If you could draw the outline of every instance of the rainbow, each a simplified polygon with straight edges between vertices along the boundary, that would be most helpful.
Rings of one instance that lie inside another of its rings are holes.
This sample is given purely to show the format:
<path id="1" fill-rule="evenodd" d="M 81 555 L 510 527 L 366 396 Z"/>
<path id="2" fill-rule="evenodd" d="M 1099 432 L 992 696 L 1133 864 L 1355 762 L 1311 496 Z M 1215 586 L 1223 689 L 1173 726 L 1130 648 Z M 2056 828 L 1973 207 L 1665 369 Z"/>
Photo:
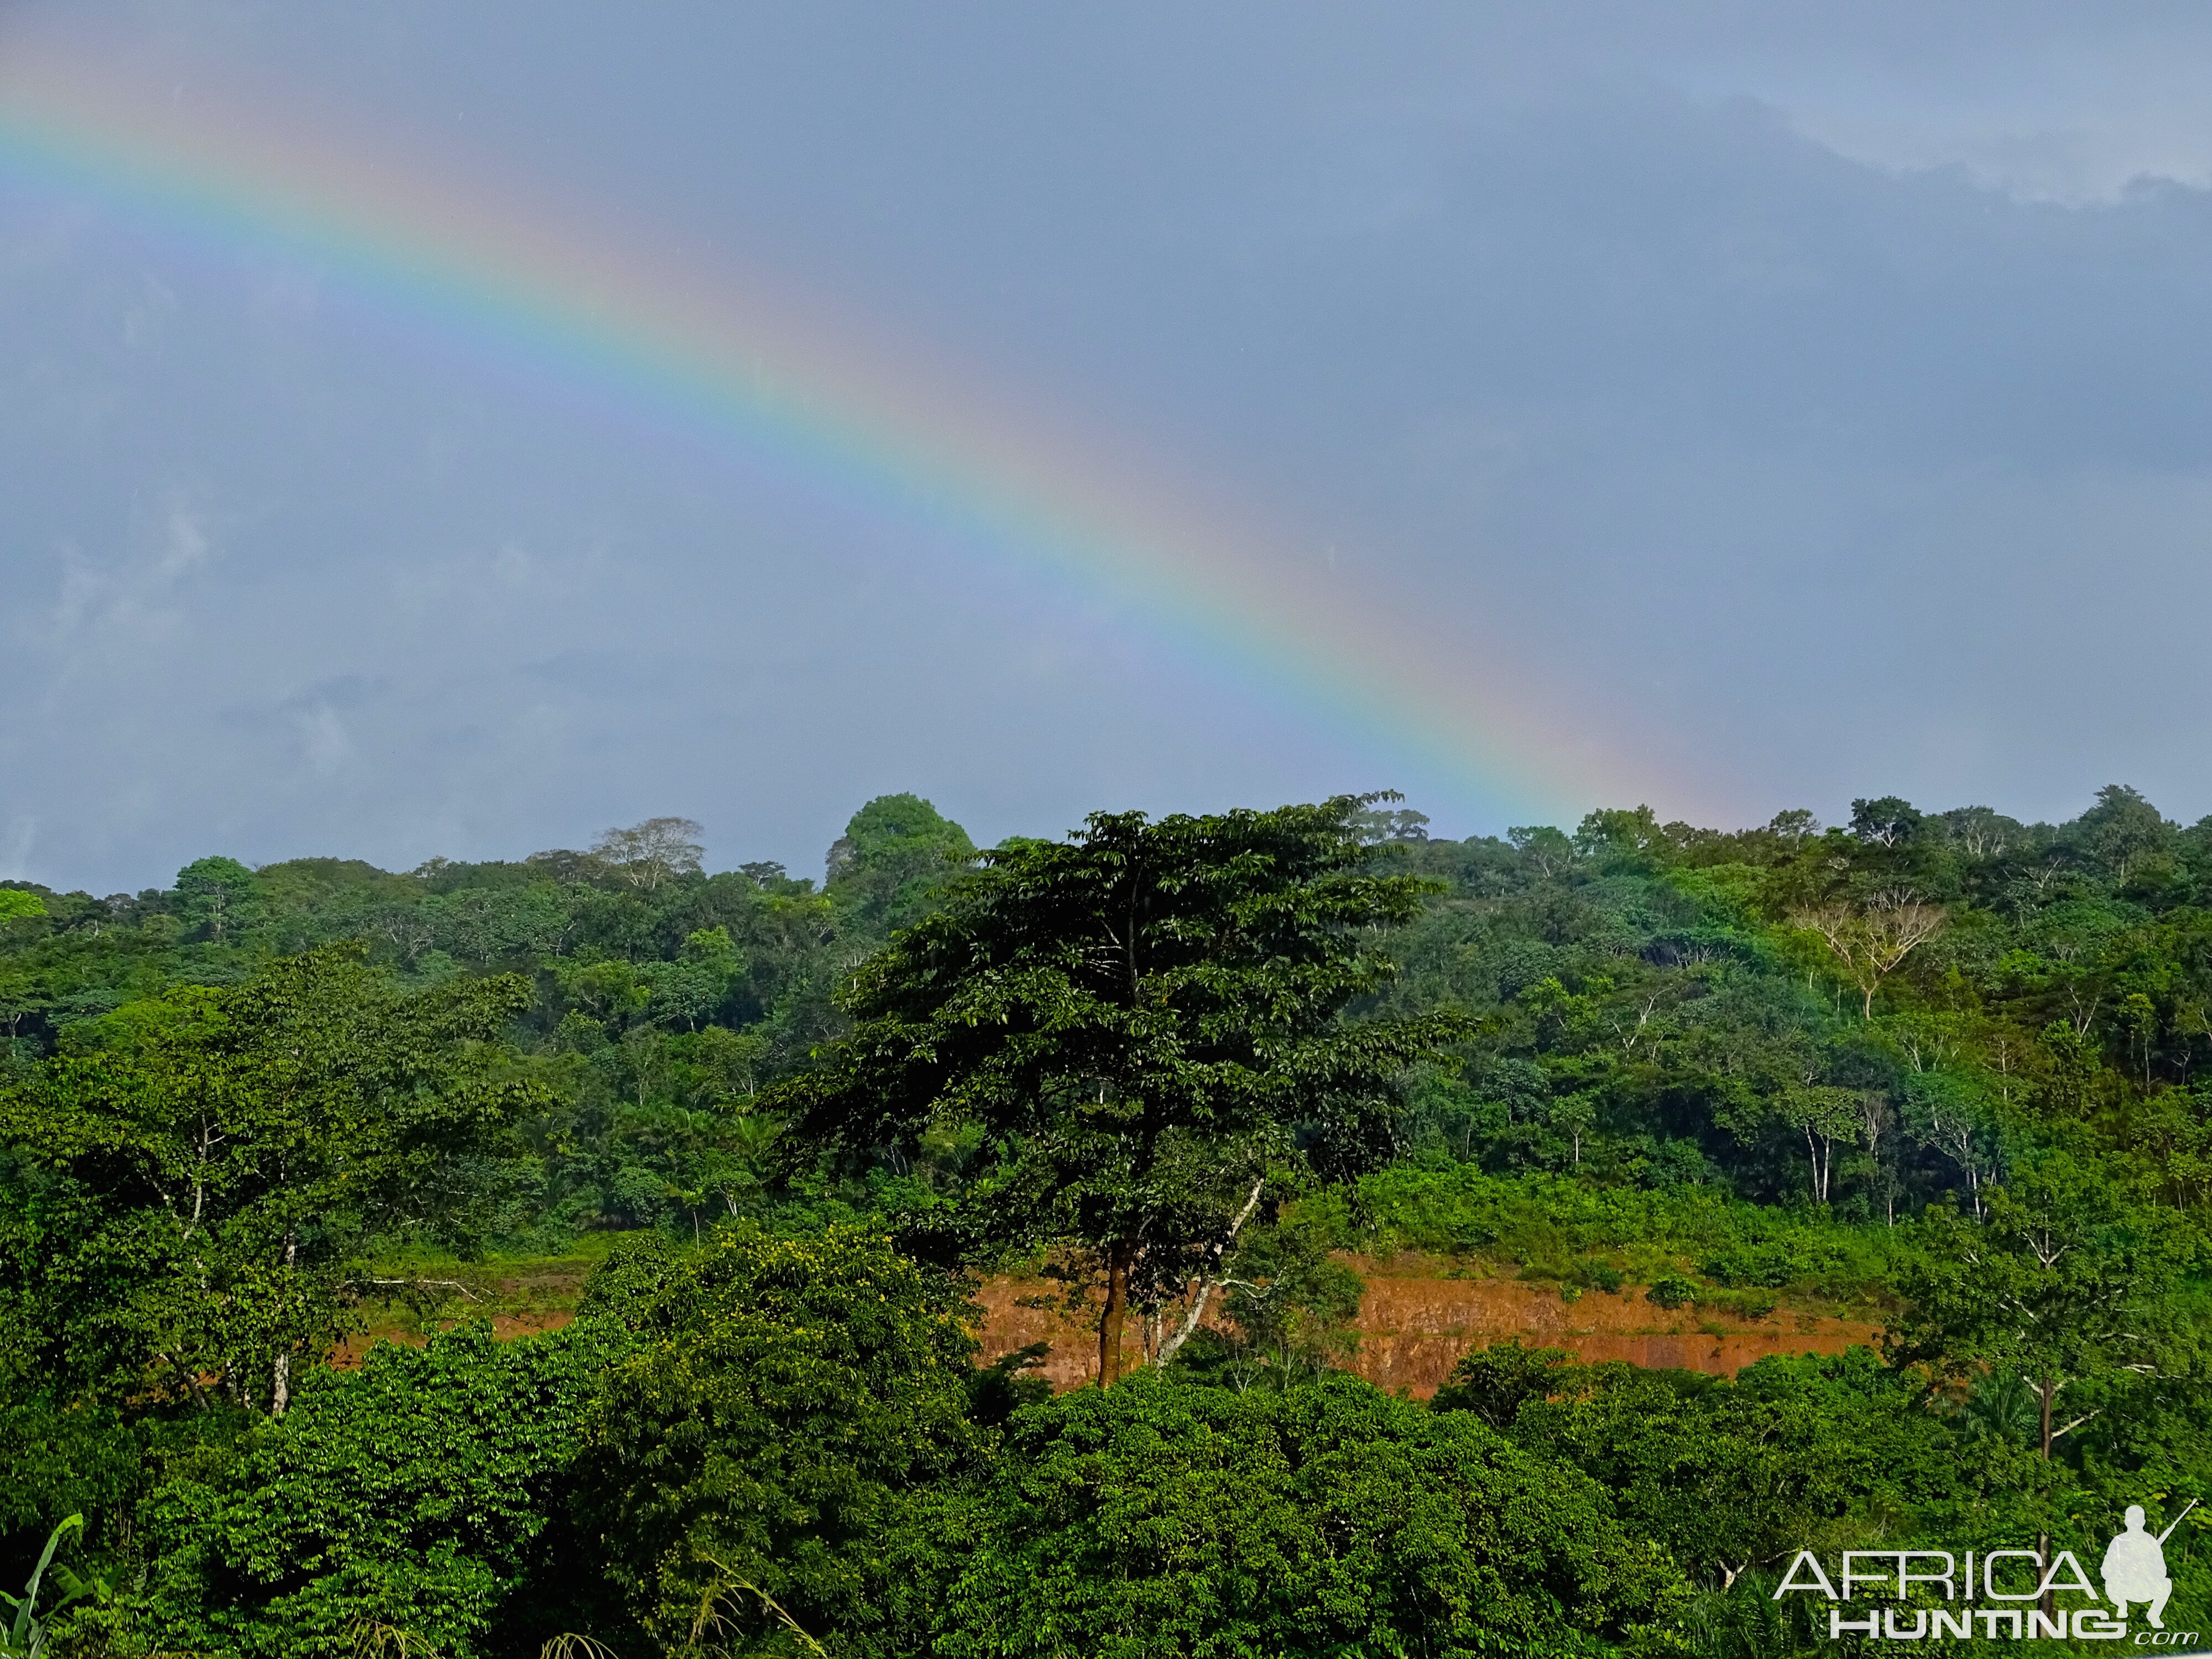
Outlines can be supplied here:
<path id="1" fill-rule="evenodd" d="M 673 416 L 694 419 L 907 515 L 956 526 L 998 556 L 1133 602 L 1154 624 L 1372 747 L 1377 742 L 1486 815 L 1571 811 L 1653 793 L 1583 722 L 1559 720 L 1537 676 L 1480 661 L 1332 581 L 1316 554 L 1241 528 L 1256 515 L 1200 506 L 1200 492 L 1110 437 L 1046 417 L 965 367 L 930 361 L 722 260 L 710 275 L 635 234 L 591 234 L 531 201 L 523 187 L 466 186 L 456 168 L 334 134 L 331 121 L 271 114 L 269 100 L 156 93 L 113 70 L 15 40 L 0 52 L 0 171 L 63 192 L 95 197 L 139 222 L 222 242 L 278 240 L 380 304 Z"/>

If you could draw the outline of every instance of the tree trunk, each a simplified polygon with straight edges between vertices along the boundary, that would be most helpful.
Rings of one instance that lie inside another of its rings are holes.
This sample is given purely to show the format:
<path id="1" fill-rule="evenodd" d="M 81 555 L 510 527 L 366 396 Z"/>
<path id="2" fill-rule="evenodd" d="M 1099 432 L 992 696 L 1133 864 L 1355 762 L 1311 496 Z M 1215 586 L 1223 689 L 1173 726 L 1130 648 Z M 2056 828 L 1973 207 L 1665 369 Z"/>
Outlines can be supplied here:
<path id="1" fill-rule="evenodd" d="M 279 1347 L 272 1364 L 271 1416 L 279 1419 L 286 1413 L 289 1401 L 289 1352 Z M 295 1267 L 297 1250 L 296 1235 L 288 1234 L 284 1249 L 284 1264 L 288 1270 Z"/>
<path id="2" fill-rule="evenodd" d="M 1181 1327 L 1159 1342 L 1152 1362 L 1163 1365 L 1170 1362 L 1198 1327 L 1209 1299 L 1222 1281 L 1211 1274 L 1202 1275 L 1191 1292 L 1189 1304 Z M 1231 1221 L 1224 1237 L 1212 1251 L 1209 1267 L 1218 1273 L 1242 1228 L 1256 1209 L 1263 1191 L 1266 1179 L 1264 1174 L 1255 1183 L 1243 1206 Z"/>
<path id="3" fill-rule="evenodd" d="M 1121 1376 L 1121 1351 L 1127 1301 L 1127 1277 L 1133 1250 L 1126 1241 L 1115 1241 L 1110 1250 L 1106 1302 L 1100 1322 L 1100 1387 L 1111 1387 Z"/>

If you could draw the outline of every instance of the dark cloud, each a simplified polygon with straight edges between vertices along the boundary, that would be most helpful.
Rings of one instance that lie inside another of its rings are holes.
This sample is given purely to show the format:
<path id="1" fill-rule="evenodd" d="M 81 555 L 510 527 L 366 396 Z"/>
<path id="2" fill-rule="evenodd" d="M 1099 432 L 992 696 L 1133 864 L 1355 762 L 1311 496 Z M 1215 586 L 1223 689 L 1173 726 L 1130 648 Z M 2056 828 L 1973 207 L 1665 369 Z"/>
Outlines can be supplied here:
<path id="1" fill-rule="evenodd" d="M 699 254 L 761 261 L 1254 501 L 1390 607 L 1516 669 L 1525 699 L 1684 780 L 1680 802 L 1746 820 L 1874 792 L 2065 814 L 2116 777 L 2187 817 L 2212 810 L 2197 713 L 2212 685 L 2195 627 L 2209 593 L 2212 131 L 2187 92 L 2212 63 L 2212 31 L 2186 9 L 1578 7 L 924 9 L 389 5 L 362 11 L 229 3 L 18 9 L 0 34 L 64 25 L 153 61 L 310 88 L 356 130 L 489 158 L 591 216 L 653 224 Z M 1396 782 L 1452 832 L 1496 829 L 1529 809 L 1507 781 L 1472 780 L 1222 666 L 1126 601 L 1054 585 L 976 548 L 384 309 L 281 245 L 173 231 L 0 168 L 0 859 L 47 880 L 135 886 L 199 854 L 510 854 L 663 811 L 704 819 L 717 857 L 810 866 L 860 799 L 913 787 L 984 836 L 1064 828 L 1092 805 L 1196 805 Z"/>

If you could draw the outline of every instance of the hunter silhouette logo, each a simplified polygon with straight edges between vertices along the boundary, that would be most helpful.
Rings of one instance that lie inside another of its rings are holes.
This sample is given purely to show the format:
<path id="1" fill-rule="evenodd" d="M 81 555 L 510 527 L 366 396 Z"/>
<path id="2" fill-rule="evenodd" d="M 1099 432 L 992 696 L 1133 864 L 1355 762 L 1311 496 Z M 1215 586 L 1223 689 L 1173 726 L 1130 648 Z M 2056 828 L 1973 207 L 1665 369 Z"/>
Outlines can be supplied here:
<path id="1" fill-rule="evenodd" d="M 2123 1640 L 2130 1637 L 2130 1607 L 2141 1606 L 2150 1628 L 2133 1632 L 2133 1644 L 2178 1656 L 2198 1642 L 2197 1632 L 2167 1632 L 2163 1617 L 2174 1589 L 2164 1557 L 2164 1545 L 2197 1504 L 2193 1498 L 2162 1533 L 2148 1533 L 2143 1506 L 2130 1505 L 2100 1563 L 2101 1596 L 2073 1552 L 2004 1548 L 1982 1553 L 1928 1549 L 1844 1551 L 1835 1580 L 1811 1550 L 1800 1550 L 1772 1596 L 1777 1601 L 1793 1592 L 1820 1595 L 1832 1602 L 1828 1634 L 1907 1641 L 1925 1638 Z M 1866 1600 L 1880 1602 L 1860 1617 L 1845 1617 L 1845 1607 Z M 2088 1605 L 2059 1605 L 2060 1597 L 2075 1597 Z"/>
<path id="2" fill-rule="evenodd" d="M 2163 1544 L 2184 1518 L 2179 1516 L 2163 1532 L 2153 1537 L 2145 1531 L 2145 1511 L 2141 1505 L 2130 1505 L 2124 1513 L 2124 1530 L 2109 1544 L 2101 1565 L 2101 1576 L 2107 1596 L 2124 1620 L 2130 1601 L 2148 1603 L 2148 1619 L 2153 1628 L 2163 1630 L 2163 1613 L 2173 1587 L 2164 1562 Z"/>

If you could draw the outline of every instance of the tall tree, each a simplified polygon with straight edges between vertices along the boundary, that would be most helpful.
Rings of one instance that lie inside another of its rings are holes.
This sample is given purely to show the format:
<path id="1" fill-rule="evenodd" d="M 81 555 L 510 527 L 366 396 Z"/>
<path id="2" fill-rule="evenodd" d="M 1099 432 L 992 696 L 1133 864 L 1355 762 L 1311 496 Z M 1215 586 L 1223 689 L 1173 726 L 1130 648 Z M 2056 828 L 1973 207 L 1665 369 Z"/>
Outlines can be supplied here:
<path id="1" fill-rule="evenodd" d="M 963 828 L 939 813 L 930 802 L 909 793 L 875 797 L 850 818 L 844 834 L 828 849 L 825 890 L 839 908 L 878 936 L 927 914 L 945 886 L 973 865 L 977 854 Z"/>
<path id="2" fill-rule="evenodd" d="M 592 843 L 592 853 L 619 871 L 632 884 L 652 891 L 665 883 L 701 871 L 704 848 L 699 839 L 703 830 L 698 822 L 678 817 L 657 817 L 628 828 L 608 829 Z"/>
<path id="3" fill-rule="evenodd" d="M 2186 1368 L 2196 1339 L 2174 1291 L 2201 1248 L 2197 1229 L 2182 1212 L 2136 1204 L 2105 1167 L 2061 1151 L 2045 1150 L 2018 1158 L 2002 1182 L 1984 1188 L 1985 1219 L 1977 1224 L 1945 1207 L 1932 1208 L 1923 1224 L 1923 1246 L 1899 1275 L 1903 1309 L 1885 1338 L 1893 1361 L 1924 1367 L 1936 1377 L 1963 1385 L 1986 1372 L 2023 1377 L 2036 1395 L 2040 1453 L 2048 1460 L 2058 1441 L 2146 1379 Z M 2081 1401 L 2066 1421 L 2068 1402 Z"/>
<path id="4" fill-rule="evenodd" d="M 1948 920 L 1942 907 L 1924 903 L 1901 888 L 1877 893 L 1867 904 L 1832 903 L 1798 913 L 1792 919 L 1795 926 L 1820 934 L 1849 981 L 1863 993 L 1863 1019 L 1872 1021 L 1872 1001 L 1878 988 L 1916 948 L 1935 936 Z"/>
<path id="5" fill-rule="evenodd" d="M 501 1076 L 492 1043 L 532 996 L 527 981 L 514 977 L 466 981 L 412 997 L 394 993 L 348 946 L 281 961 L 234 989 L 173 992 L 113 1048 L 52 1060 L 0 1099 L 0 1141 L 43 1175 L 30 1188 L 38 1259 L 19 1264 L 45 1292 L 52 1369 L 113 1393 L 139 1396 L 150 1388 L 198 1397 L 211 1376 L 236 1398 L 281 1414 L 290 1400 L 295 1361 L 311 1356 L 338 1330 L 356 1252 L 375 1238 L 430 1224 L 468 1199 L 465 1177 L 509 1121 L 538 1101 L 534 1086 Z"/>
<path id="6" fill-rule="evenodd" d="M 1120 1376 L 1123 1324 L 1132 1297 L 1205 1296 L 1230 1240 L 1261 1193 L 1370 1168 L 1391 1151 L 1395 1077 L 1470 1027 L 1459 1015 L 1346 1024 L 1343 1011 L 1391 978 L 1381 932 L 1414 916 L 1430 883 L 1377 871 L 1357 815 L 1381 797 L 1340 797 L 1318 805 L 1150 821 L 1142 813 L 1097 814 L 1066 842 L 1021 842 L 984 855 L 985 866 L 860 970 L 842 999 L 856 1025 L 821 1069 L 781 1087 L 774 1102 L 795 1118 L 800 1140 L 862 1156 L 919 1151 L 925 1136 L 963 1136 L 976 1147 L 963 1182 L 946 1201 L 917 1217 L 909 1243 L 938 1254 L 968 1258 L 1006 1249 L 1073 1248 L 1105 1279 L 1099 1329 L 1101 1382 Z"/>

